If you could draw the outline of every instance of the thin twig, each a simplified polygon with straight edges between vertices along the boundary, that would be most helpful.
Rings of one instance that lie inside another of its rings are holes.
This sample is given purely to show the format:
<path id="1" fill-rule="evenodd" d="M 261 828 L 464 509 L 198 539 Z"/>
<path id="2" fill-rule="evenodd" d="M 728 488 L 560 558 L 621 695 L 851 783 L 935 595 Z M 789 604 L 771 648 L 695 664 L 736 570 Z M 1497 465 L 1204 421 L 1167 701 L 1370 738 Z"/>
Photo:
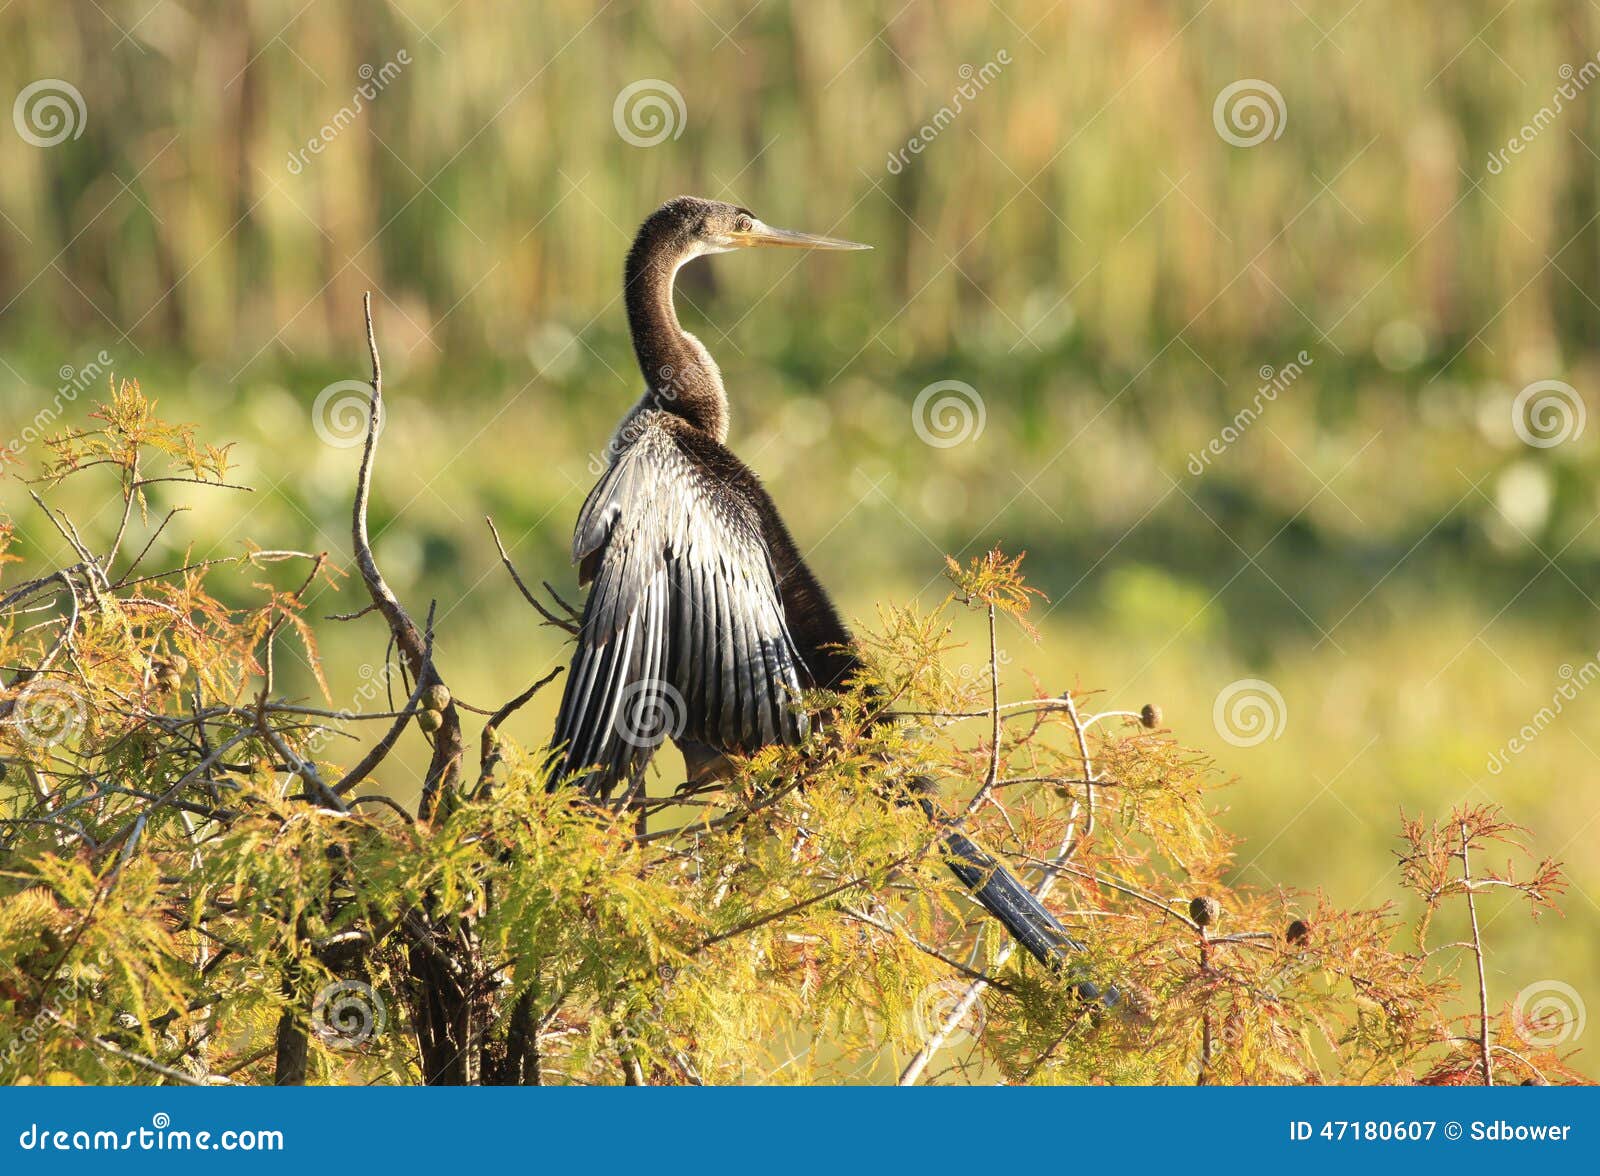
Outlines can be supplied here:
<path id="1" fill-rule="evenodd" d="M 983 982 L 1002 991 L 1011 992 L 1014 988 L 987 973 L 971 967 L 946 955 L 914 935 L 905 927 L 895 925 L 856 908 L 848 906 L 840 906 L 841 912 L 848 916 L 893 936 L 903 938 L 917 950 L 950 967 L 970 980 Z"/>
<path id="2" fill-rule="evenodd" d="M 425 677 L 418 674 L 416 684 L 404 707 L 394 714 L 393 722 L 382 738 L 369 749 L 360 762 L 350 769 L 332 789 L 334 795 L 343 795 L 365 779 L 389 754 L 408 724 L 418 711 L 422 695 L 426 692 Z M 433 637 L 431 609 L 424 651 L 424 666 L 431 667 Z"/>
<path id="3" fill-rule="evenodd" d="M 1071 692 L 1067 691 L 1063 695 L 1065 706 L 1075 732 L 1079 752 L 1085 790 L 1084 823 L 1082 833 L 1063 851 L 1062 858 L 1072 857 L 1081 843 L 1093 834 L 1095 826 L 1096 810 L 1095 774 L 1087 742 L 1085 724 L 1081 722 Z"/>
<path id="4" fill-rule="evenodd" d="M 1493 1086 L 1493 1078 L 1489 1031 L 1488 997 L 1484 955 L 1469 859 L 1470 836 L 1466 822 L 1462 821 L 1459 825 L 1461 844 L 1459 855 L 1461 860 L 1472 935 L 1472 947 L 1476 961 L 1480 1009 L 1480 1033 L 1478 1041 L 1481 1065 L 1485 1086 Z"/>
<path id="5" fill-rule="evenodd" d="M 901 1073 L 898 1084 L 905 1086 L 915 1085 L 932 1059 L 948 1038 L 963 1021 L 990 982 L 983 979 L 973 981 L 939 1027 L 929 1037 Z M 1049 896 L 1062 872 L 1066 857 L 1077 845 L 1075 814 L 1056 856 L 1047 865 L 1044 875 L 1032 893 L 1041 903 Z M 1017 941 L 1011 938 L 1000 948 L 989 971 L 999 973 L 1017 949 Z M 1085 759 L 1084 775 L 1087 780 L 1095 775 L 1092 762 Z"/>
<path id="6" fill-rule="evenodd" d="M 371 402 L 352 511 L 352 542 L 358 569 L 374 605 L 383 615 L 414 681 L 420 689 L 444 681 L 430 661 L 425 639 L 379 571 L 372 549 L 367 518 L 378 435 L 383 412 L 381 363 L 372 315 L 371 296 L 369 291 L 362 297 L 371 366 Z M 459 717 L 453 702 L 443 707 L 440 727 L 435 737 L 433 756 L 424 780 L 418 814 L 425 819 L 432 817 L 440 791 L 456 787 L 464 748 Z"/>
<path id="7" fill-rule="evenodd" d="M 189 1075 L 161 1064 L 143 1055 L 124 1049 L 103 1037 L 85 1034 L 49 1007 L 41 1010 L 47 1017 L 85 1043 L 122 1060 L 127 1061 L 167 1079 L 184 1085 L 203 1086 L 208 1084 Z"/>
<path id="8" fill-rule="evenodd" d="M 484 795 L 494 769 L 502 759 L 500 744 L 497 735 L 500 724 L 513 713 L 524 705 L 566 668 L 558 666 L 548 674 L 536 681 L 528 688 L 495 711 L 483 728 L 480 744 L 480 771 L 477 789 L 477 795 Z"/>
<path id="9" fill-rule="evenodd" d="M 492 517 L 485 515 L 485 521 L 488 526 L 501 559 L 514 583 L 524 598 L 544 619 L 546 623 L 562 629 L 566 632 L 575 636 L 579 630 L 578 625 L 572 621 L 559 618 L 540 602 L 528 588 L 513 563 L 503 544 Z M 559 602 L 571 612 L 570 606 L 556 597 Z M 549 589 L 554 597 L 554 589 Z"/>
<path id="10" fill-rule="evenodd" d="M 123 574 L 123 581 L 135 571 L 172 519 L 178 513 L 187 511 L 192 508 L 185 506 L 170 508 L 167 513 L 152 533 L 139 553 L 130 564 Z M 126 585 L 120 580 L 115 586 L 120 588 Z"/>

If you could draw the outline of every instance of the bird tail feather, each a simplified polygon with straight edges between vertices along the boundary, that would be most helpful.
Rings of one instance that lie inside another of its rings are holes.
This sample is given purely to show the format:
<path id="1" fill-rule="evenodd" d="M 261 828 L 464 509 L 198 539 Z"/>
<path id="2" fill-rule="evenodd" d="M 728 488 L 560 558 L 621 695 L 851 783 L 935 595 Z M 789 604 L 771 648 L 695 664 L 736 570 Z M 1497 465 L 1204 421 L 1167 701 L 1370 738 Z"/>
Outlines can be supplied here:
<path id="1" fill-rule="evenodd" d="M 1064 976 L 1081 998 L 1111 1007 L 1117 1004 L 1121 996 L 1115 987 L 1095 984 L 1081 961 L 1073 962 L 1072 955 L 1085 952 L 1085 946 L 1071 935 L 1060 921 L 1007 867 L 958 829 L 950 828 L 943 837 L 946 864 L 982 907 L 1008 930 L 1009 934 L 1040 963 Z M 942 823 L 942 817 L 926 794 L 932 782 L 918 780 L 917 802 L 932 823 Z"/>

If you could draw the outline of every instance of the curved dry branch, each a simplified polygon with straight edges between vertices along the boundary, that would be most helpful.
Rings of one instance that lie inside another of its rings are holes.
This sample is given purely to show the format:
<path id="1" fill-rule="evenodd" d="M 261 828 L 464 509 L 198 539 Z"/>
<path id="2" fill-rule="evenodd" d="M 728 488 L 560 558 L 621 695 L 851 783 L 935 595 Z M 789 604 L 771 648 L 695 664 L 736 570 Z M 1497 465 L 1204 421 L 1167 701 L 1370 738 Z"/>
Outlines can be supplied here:
<path id="1" fill-rule="evenodd" d="M 486 793 L 494 769 L 502 759 L 497 733 L 500 724 L 529 701 L 545 686 L 555 679 L 566 667 L 558 666 L 548 674 L 536 681 L 527 689 L 510 700 L 492 714 L 482 730 L 480 749 L 480 770 L 476 795 L 482 795 Z"/>
<path id="2" fill-rule="evenodd" d="M 372 374 L 371 379 L 372 396 L 352 512 L 352 542 L 357 565 L 374 606 L 383 616 L 419 691 L 444 682 L 431 660 L 427 641 L 385 580 L 372 552 L 367 518 L 376 449 L 383 408 L 381 362 L 374 329 L 370 291 L 362 296 Z M 458 786 L 464 745 L 459 715 L 453 701 L 443 708 L 441 724 L 433 742 L 433 755 L 425 777 L 418 815 L 425 820 L 434 814 L 440 793 Z"/>
<path id="3" fill-rule="evenodd" d="M 364 780 L 389 754 L 407 725 L 421 708 L 420 703 L 427 686 L 422 675 L 418 675 L 413 691 L 403 707 L 394 713 L 391 725 L 380 740 L 372 746 L 359 762 L 331 789 L 334 794 L 342 796 Z M 425 637 L 424 664 L 432 667 L 432 630 L 430 609 L 430 623 Z"/>
<path id="4" fill-rule="evenodd" d="M 524 598 L 544 619 L 545 623 L 562 629 L 570 635 L 576 636 L 580 626 L 573 620 L 559 618 L 537 599 L 528 588 L 513 563 L 503 543 L 492 518 L 486 515 L 484 520 L 488 526 L 502 561 L 514 583 Z M 577 616 L 570 605 L 560 598 L 549 584 L 545 583 L 546 588 L 555 600 L 573 616 Z"/>

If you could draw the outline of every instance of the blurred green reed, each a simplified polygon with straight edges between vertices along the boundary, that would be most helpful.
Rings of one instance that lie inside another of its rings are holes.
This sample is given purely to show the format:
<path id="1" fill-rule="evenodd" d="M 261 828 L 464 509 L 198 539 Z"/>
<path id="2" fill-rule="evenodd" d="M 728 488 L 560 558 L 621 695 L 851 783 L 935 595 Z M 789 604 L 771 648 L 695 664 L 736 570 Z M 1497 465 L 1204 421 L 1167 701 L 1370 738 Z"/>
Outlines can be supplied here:
<path id="1" fill-rule="evenodd" d="M 406 313 L 423 362 L 517 348 L 540 322 L 587 323 L 615 293 L 619 251 L 643 211 L 677 190 L 729 194 L 777 221 L 844 229 L 879 246 L 874 266 L 810 268 L 820 324 L 848 356 L 849 323 L 869 326 L 902 362 L 982 345 L 1077 357 L 1129 378 L 1178 332 L 1213 363 L 1304 337 L 1361 353 L 1390 318 L 1415 320 L 1436 360 L 1477 339 L 1457 362 L 1500 370 L 1528 346 L 1579 347 L 1594 336 L 1596 247 L 1593 102 L 1579 102 L 1498 177 L 1486 174 L 1488 155 L 1551 96 L 1562 64 L 1581 64 L 1600 44 L 1600 18 L 1584 3 L 1529 6 L 1400 4 L 1344 15 L 1341 5 L 1191 4 L 924 4 L 570 3 L 459 5 L 436 0 L 352 6 L 282 2 L 159 5 L 123 40 L 142 5 L 14 6 L 0 17 L 6 78 L 65 77 L 80 88 L 89 111 L 83 137 L 46 151 L 8 145 L 0 198 L 11 225 L 2 273 L 12 294 L 52 260 L 60 269 L 7 311 L 7 331 L 129 332 L 135 342 L 229 361 L 327 353 L 346 332 L 351 292 L 373 284 Z M 1214 95 L 1238 77 L 1263 77 L 1282 92 L 1288 115 L 1282 136 L 1248 151 L 1226 147 L 1211 126 Z M 630 146 L 613 129 L 613 96 L 641 77 L 668 80 L 684 97 L 682 134 L 655 149 Z M 1004 49 L 1013 61 L 911 165 L 892 175 L 886 163 L 976 69 Z M 291 175 L 290 157 L 355 94 L 362 66 L 380 68 L 403 49 L 412 60 L 327 150 Z M 1500 313 L 1518 286 L 1576 233 L 1581 237 L 1531 297 Z M 772 274 L 746 265 L 716 273 L 739 296 L 764 292 Z M 765 305 L 750 320 L 792 342 L 795 320 Z"/>

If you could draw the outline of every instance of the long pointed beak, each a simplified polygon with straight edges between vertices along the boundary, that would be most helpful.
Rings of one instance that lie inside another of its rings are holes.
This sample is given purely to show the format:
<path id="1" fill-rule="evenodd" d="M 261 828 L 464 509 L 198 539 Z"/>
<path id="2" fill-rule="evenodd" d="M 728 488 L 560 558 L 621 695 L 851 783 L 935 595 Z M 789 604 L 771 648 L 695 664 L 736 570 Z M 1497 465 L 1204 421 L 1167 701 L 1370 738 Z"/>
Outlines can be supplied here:
<path id="1" fill-rule="evenodd" d="M 873 246 L 840 239 L 777 228 L 755 221 L 750 231 L 730 233 L 729 239 L 732 245 L 739 248 L 758 247 L 782 247 L 821 250 L 845 251 L 868 250 Z"/>

